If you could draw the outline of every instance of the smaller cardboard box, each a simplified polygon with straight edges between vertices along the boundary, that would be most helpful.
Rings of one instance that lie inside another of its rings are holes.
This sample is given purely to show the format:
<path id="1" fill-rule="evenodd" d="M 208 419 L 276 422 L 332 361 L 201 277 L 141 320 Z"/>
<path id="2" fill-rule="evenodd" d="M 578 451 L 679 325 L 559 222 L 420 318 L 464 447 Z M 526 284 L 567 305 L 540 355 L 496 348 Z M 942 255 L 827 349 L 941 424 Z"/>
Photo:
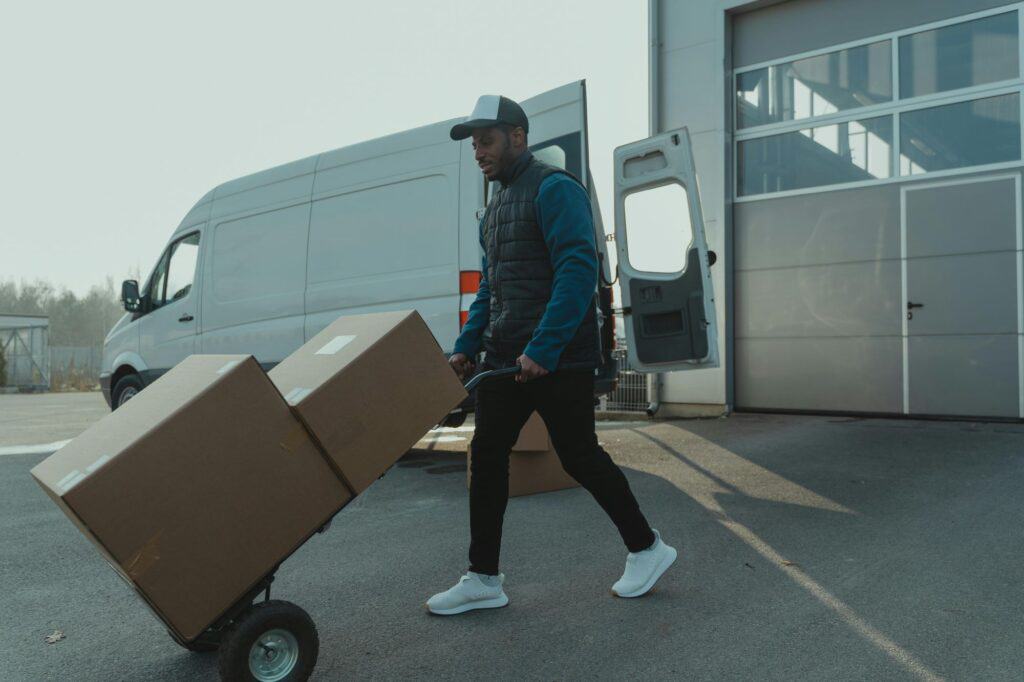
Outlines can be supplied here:
<path id="1" fill-rule="evenodd" d="M 293 410 L 319 442 L 341 478 L 356 495 L 375 481 L 428 431 L 439 423 L 467 394 L 425 322 L 416 311 L 399 311 L 340 317 L 269 372 L 269 376 Z"/>
<path id="2" fill-rule="evenodd" d="M 192 355 L 31 470 L 32 476 L 169 628 L 185 641 L 192 641 L 337 512 L 351 497 L 252 356 Z"/>
<path id="3" fill-rule="evenodd" d="M 537 412 L 534 412 L 528 420 L 521 430 L 518 438 L 512 449 L 514 451 L 542 452 L 552 450 L 552 445 L 545 425 L 543 420 Z"/>
<path id="4" fill-rule="evenodd" d="M 521 430 L 520 435 L 510 454 L 509 467 L 509 496 L 514 497 L 578 487 L 579 483 L 564 470 L 551 442 L 543 421 L 538 414 L 534 413 Z M 471 484 L 471 472 L 472 446 L 467 450 L 467 489 Z"/>

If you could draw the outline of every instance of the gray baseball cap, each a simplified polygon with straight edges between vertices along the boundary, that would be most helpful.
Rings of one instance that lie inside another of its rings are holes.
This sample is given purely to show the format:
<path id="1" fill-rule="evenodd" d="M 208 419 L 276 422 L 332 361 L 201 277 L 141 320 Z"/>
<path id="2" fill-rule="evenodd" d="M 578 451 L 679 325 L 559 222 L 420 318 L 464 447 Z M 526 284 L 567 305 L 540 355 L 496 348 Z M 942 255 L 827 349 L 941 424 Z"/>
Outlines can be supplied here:
<path id="1" fill-rule="evenodd" d="M 465 121 L 452 127 L 450 135 L 453 140 L 462 140 L 470 137 L 474 129 L 487 128 L 503 123 L 513 126 L 522 127 L 527 133 L 529 129 L 528 118 L 520 105 L 511 99 L 497 95 L 482 95 L 477 101 L 473 111 Z"/>

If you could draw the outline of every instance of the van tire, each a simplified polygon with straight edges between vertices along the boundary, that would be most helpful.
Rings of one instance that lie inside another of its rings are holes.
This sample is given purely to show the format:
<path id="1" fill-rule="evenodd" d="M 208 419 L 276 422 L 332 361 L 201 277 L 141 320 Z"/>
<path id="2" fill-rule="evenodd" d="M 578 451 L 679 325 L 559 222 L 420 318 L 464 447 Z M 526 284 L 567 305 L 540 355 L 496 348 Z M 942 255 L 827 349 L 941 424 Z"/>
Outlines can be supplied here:
<path id="1" fill-rule="evenodd" d="M 112 411 L 116 409 L 143 390 L 143 383 L 138 375 L 133 373 L 126 375 L 117 381 L 112 392 Z"/>

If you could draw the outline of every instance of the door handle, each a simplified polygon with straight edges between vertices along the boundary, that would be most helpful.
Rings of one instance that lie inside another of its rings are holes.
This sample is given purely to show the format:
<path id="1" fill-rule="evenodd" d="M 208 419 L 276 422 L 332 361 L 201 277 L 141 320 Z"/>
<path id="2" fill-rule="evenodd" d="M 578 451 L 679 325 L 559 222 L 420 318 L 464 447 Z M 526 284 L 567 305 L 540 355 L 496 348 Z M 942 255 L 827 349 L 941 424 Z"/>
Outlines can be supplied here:
<path id="1" fill-rule="evenodd" d="M 919 308 L 924 307 L 924 303 L 915 303 L 908 301 L 907 304 L 907 311 L 911 310 L 915 308 Z"/>
<path id="2" fill-rule="evenodd" d="M 190 314 L 186 313 L 177 320 L 180 322 L 189 322 L 194 320 L 194 317 Z"/>

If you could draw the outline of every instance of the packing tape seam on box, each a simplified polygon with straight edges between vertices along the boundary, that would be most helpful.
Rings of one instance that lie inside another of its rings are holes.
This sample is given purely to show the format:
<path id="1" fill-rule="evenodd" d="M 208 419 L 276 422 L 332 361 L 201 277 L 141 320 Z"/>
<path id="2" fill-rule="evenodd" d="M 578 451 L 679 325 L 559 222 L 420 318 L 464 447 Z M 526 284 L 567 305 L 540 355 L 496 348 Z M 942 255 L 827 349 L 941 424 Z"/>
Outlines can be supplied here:
<path id="1" fill-rule="evenodd" d="M 284 396 L 284 400 L 290 405 L 295 405 L 313 392 L 313 388 L 295 387 L 288 394 Z"/>
<path id="2" fill-rule="evenodd" d="M 241 360 L 233 360 L 224 364 L 216 373 L 219 374 L 223 374 L 229 371 L 238 365 L 243 361 Z"/>
<path id="3" fill-rule="evenodd" d="M 337 353 L 354 340 L 357 337 L 353 335 L 337 335 L 313 354 L 318 355 L 333 355 Z"/>
<path id="4" fill-rule="evenodd" d="M 80 482 L 86 478 L 87 475 L 76 469 L 57 482 L 56 486 L 61 494 L 67 493 L 71 489 Z"/>

